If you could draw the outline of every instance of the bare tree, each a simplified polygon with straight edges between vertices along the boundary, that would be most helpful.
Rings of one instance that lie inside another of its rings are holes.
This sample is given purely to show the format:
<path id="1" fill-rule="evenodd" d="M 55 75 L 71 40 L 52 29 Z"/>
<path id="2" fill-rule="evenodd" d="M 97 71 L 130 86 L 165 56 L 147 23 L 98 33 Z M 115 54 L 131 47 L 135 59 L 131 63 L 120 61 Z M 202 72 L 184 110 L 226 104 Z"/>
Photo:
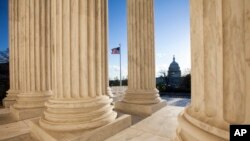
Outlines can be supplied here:
<path id="1" fill-rule="evenodd" d="M 165 77 L 163 78 L 167 77 L 168 73 L 166 70 L 161 70 L 159 71 L 160 77 Z"/>
<path id="2" fill-rule="evenodd" d="M 162 77 L 166 85 L 168 85 L 168 81 L 169 83 L 168 78 L 168 71 L 166 70 L 160 70 L 159 72 L 161 79 Z"/>

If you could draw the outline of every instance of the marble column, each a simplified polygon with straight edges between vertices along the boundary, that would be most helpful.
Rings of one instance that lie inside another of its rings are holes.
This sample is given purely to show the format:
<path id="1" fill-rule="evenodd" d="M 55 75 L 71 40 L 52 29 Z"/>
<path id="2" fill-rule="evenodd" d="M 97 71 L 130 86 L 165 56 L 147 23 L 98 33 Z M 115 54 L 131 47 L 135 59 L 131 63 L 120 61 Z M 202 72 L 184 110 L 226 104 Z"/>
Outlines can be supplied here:
<path id="1" fill-rule="evenodd" d="M 53 84 L 53 97 L 46 102 L 46 109 L 39 123 L 42 128 L 54 131 L 74 131 L 84 129 L 90 129 L 100 127 L 108 124 L 115 120 L 117 116 L 116 112 L 113 111 L 113 107 L 111 105 L 112 100 L 107 95 L 107 89 L 105 84 L 106 80 L 106 74 L 103 60 L 107 54 L 105 53 L 106 47 L 106 25 L 106 0 L 51 0 L 51 41 L 53 48 L 53 55 L 55 68 L 55 72 Z"/>
<path id="2" fill-rule="evenodd" d="M 245 20 L 247 24 L 245 26 L 246 31 L 245 29 L 246 32 L 245 35 L 245 41 L 246 47 L 245 45 L 246 49 L 246 58 L 249 65 L 250 67 L 250 26 L 249 22 L 250 16 L 249 8 L 247 9 L 246 7 L 246 11 L 249 11 L 245 13 Z M 244 2 L 247 4 L 249 4 L 249 2 Z"/>
<path id="3" fill-rule="evenodd" d="M 250 85 L 249 77 L 250 73 L 246 60 L 250 44 L 249 39 L 250 27 L 249 29 L 250 21 L 249 15 L 250 11 L 250 1 L 246 0 L 238 0 L 240 1 L 230 0 L 225 1 L 223 0 L 191 0 L 191 41 L 192 63 L 192 94 L 191 105 L 186 108 L 179 116 L 178 120 L 180 125 L 177 130 L 176 140 L 181 141 L 229 141 L 229 124 L 250 124 L 250 113 L 249 109 L 250 105 L 250 90 L 248 86 Z"/>
<path id="4" fill-rule="evenodd" d="M 8 108 L 16 102 L 17 95 L 20 91 L 19 78 L 19 73 L 18 75 L 19 69 L 19 61 L 18 46 L 17 42 L 18 36 L 17 15 L 18 14 L 17 9 L 17 4 L 16 0 L 9 0 L 9 23 L 9 73 L 10 81 L 9 79 L 10 84 L 10 88 L 7 92 L 7 97 L 3 99 L 3 103 L 6 108 Z"/>
<path id="5" fill-rule="evenodd" d="M 17 72 L 19 77 L 20 90 L 20 94 L 17 95 L 17 100 L 15 104 L 11 108 L 11 113 L 19 120 L 40 116 L 45 108 L 44 102 L 48 99 L 51 94 L 51 62 L 50 58 L 51 54 L 50 45 L 49 15 L 45 11 L 49 10 L 50 5 L 49 0 L 15 0 L 17 13 L 17 19 L 16 23 L 18 28 L 17 35 L 17 44 L 19 60 L 19 72 Z"/>
<path id="6" fill-rule="evenodd" d="M 108 65 L 109 67 L 108 62 L 108 29 L 105 27 L 108 27 L 108 2 L 107 0 L 106 5 L 104 8 L 105 12 L 101 13 L 103 14 L 102 19 L 103 24 L 102 25 L 102 43 L 104 47 L 102 49 L 102 54 L 106 54 L 107 55 L 103 55 L 102 64 L 102 68 L 106 68 L 101 70 L 103 70 L 102 78 L 103 82 L 102 83 L 106 90 L 105 91 L 105 92 L 108 96 L 112 98 L 113 96 L 111 89 L 109 86 L 109 73 L 108 68 L 109 70 Z"/>
<path id="7" fill-rule="evenodd" d="M 155 65 L 155 59 L 154 36 L 154 0 L 127 0 L 128 22 L 128 88 L 124 97 L 122 101 L 116 103 L 115 108 L 120 111 L 127 113 L 134 114 L 142 116 L 146 116 L 151 114 L 157 110 L 165 106 L 166 102 L 161 99 L 156 88 Z"/>

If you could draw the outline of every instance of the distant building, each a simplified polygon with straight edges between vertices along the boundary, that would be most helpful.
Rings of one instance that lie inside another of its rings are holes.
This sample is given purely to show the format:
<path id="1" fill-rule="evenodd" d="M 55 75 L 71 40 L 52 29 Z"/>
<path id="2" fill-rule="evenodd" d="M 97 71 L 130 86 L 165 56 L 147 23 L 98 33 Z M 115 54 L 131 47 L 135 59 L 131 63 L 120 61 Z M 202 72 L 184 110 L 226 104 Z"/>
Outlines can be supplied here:
<path id="1" fill-rule="evenodd" d="M 170 64 L 168 72 L 168 86 L 175 87 L 176 87 L 176 88 L 180 86 L 181 80 L 181 72 L 180 68 L 178 64 L 175 60 L 175 55 L 173 58 L 173 62 Z"/>

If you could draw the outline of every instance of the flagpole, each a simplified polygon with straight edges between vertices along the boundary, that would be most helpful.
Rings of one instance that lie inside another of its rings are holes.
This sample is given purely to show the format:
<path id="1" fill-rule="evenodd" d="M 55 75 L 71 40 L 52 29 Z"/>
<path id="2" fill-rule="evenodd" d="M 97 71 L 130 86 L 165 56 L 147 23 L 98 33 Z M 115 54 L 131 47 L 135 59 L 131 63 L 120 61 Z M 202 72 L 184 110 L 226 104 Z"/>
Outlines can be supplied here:
<path id="1" fill-rule="evenodd" d="M 121 44 L 119 44 L 120 50 L 120 86 L 122 86 L 122 76 L 121 63 L 121 51 L 122 53 L 121 48 Z"/>

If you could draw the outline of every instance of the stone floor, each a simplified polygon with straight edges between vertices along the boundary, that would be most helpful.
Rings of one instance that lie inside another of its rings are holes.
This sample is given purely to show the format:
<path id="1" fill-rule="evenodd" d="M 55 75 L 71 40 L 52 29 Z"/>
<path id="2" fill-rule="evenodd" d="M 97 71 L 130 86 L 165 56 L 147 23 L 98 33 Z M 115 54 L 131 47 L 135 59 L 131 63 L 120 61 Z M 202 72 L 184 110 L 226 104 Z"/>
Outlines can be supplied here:
<path id="1" fill-rule="evenodd" d="M 3 141 L 40 141 L 36 139 L 31 136 L 30 133 L 26 133 L 28 134 L 24 134 L 13 138 L 11 138 Z"/>
<path id="2" fill-rule="evenodd" d="M 10 114 L 10 110 L 9 109 L 1 108 L 0 109 L 0 125 L 2 125 L 15 122 L 16 121 L 14 117 L 11 115 Z"/>
<path id="3" fill-rule="evenodd" d="M 31 139 L 30 132 L 30 128 L 31 124 L 30 120 L 27 120 L 17 121 L 11 116 L 9 112 L 10 112 L 9 109 L 0 109 L 0 141 L 4 140 L 5 141 L 36 141 L 35 139 Z"/>
<path id="4" fill-rule="evenodd" d="M 176 98 L 166 97 L 162 96 L 161 98 L 166 100 L 168 104 L 168 105 L 181 107 L 185 107 L 191 103 L 191 99 L 187 98 Z"/>
<path id="5" fill-rule="evenodd" d="M 174 136 L 177 125 L 178 125 L 177 120 L 177 115 L 184 109 L 183 107 L 171 106 L 166 106 L 160 110 L 155 113 L 151 116 L 144 119 L 143 120 L 137 117 L 134 117 L 133 122 L 134 125 L 111 137 L 104 141 L 160 141 L 170 141 L 170 139 Z M 9 123 L 9 124 L 0 125 L 0 140 L 9 141 L 38 141 L 30 135 L 30 126 L 31 125 L 30 120 L 24 120 L 22 121 Z M 8 113 L 8 110 L 1 109 L 0 111 L 3 113 Z"/>
<path id="6" fill-rule="evenodd" d="M 177 125 L 178 125 L 177 121 L 177 117 L 180 112 L 185 108 L 182 107 L 170 106 L 166 106 L 149 117 L 126 129 L 110 138 L 104 141 L 169 141 L 174 137 Z"/>

